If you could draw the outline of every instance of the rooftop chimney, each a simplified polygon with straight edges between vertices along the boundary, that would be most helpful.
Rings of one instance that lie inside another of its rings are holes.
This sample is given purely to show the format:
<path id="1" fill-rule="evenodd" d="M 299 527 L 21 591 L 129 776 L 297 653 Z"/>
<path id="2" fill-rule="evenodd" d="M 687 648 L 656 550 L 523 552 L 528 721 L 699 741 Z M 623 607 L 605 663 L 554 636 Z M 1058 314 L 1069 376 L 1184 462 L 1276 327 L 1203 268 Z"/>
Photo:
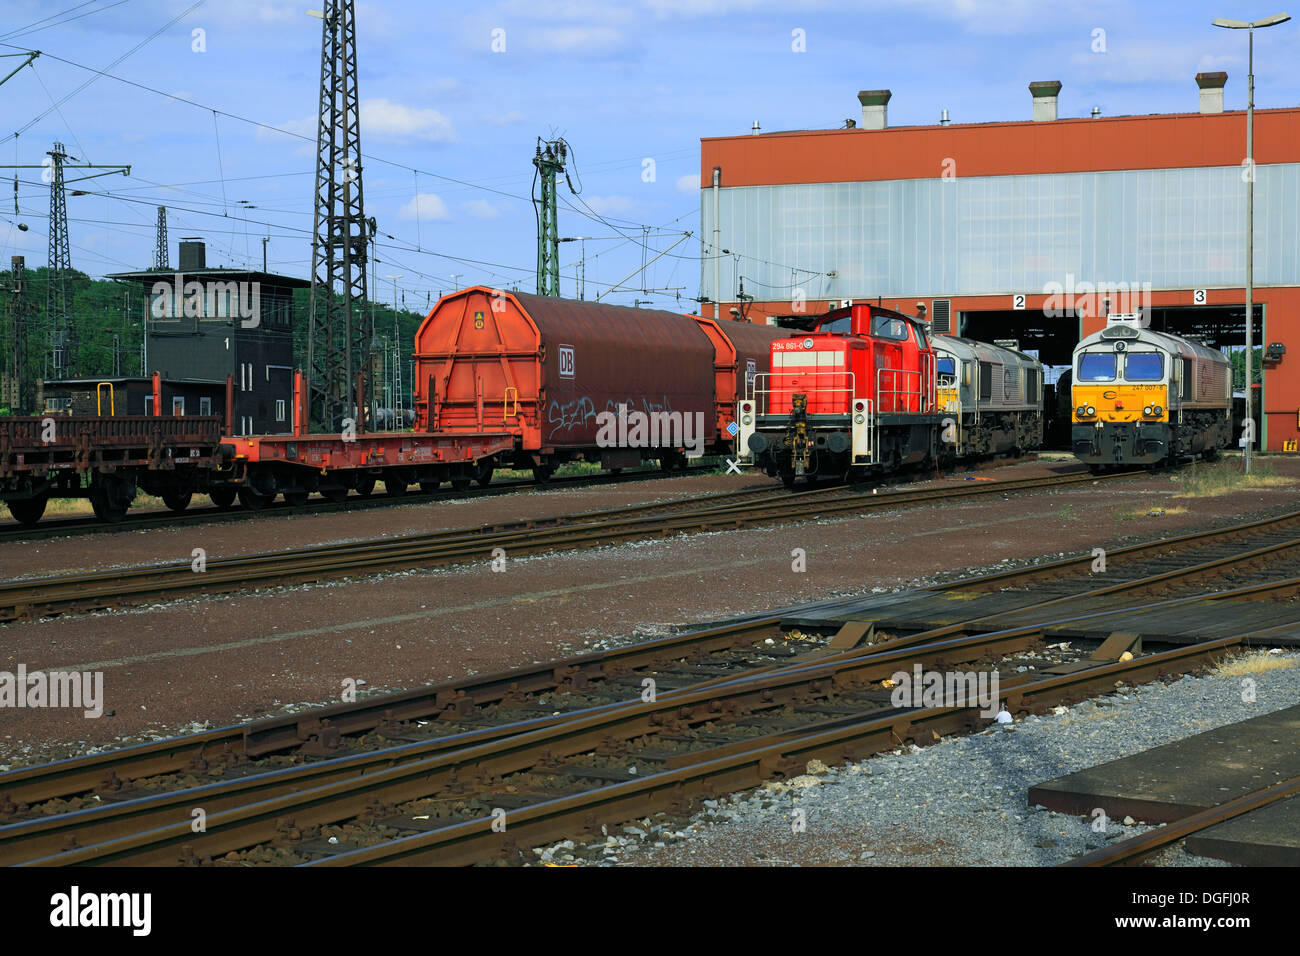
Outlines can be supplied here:
<path id="1" fill-rule="evenodd" d="M 868 130 L 880 130 L 887 128 L 887 105 L 892 95 L 891 91 L 886 90 L 859 91 L 858 97 L 862 107 L 862 128 Z"/>
<path id="2" fill-rule="evenodd" d="M 1203 114 L 1211 114 L 1222 113 L 1224 109 L 1224 88 L 1226 84 L 1227 72 L 1212 72 L 1210 73 L 1197 73 L 1195 79 L 1200 91 L 1199 97 L 1200 101 L 1199 112 Z"/>
<path id="3" fill-rule="evenodd" d="M 178 270 L 183 273 L 205 269 L 205 243 L 200 239 L 192 237 L 181 239 L 179 245 L 179 261 Z"/>
<path id="4" fill-rule="evenodd" d="M 1037 81 L 1029 83 L 1029 89 L 1033 98 L 1033 121 L 1038 122 L 1055 121 L 1057 117 L 1057 98 L 1062 85 L 1061 81 Z"/>

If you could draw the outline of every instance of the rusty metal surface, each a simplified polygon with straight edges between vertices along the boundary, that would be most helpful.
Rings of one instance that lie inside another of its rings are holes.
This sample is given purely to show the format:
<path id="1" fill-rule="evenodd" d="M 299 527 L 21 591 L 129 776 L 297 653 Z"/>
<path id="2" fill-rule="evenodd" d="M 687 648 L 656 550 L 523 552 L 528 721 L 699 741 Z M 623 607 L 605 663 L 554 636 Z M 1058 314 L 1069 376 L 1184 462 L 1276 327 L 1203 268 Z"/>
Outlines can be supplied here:
<path id="1" fill-rule="evenodd" d="M 1300 793 L 1300 777 L 1293 777 L 1266 788 L 1224 803 L 1216 807 L 1191 814 L 1165 826 L 1130 839 L 1104 847 L 1064 864 L 1070 867 L 1093 867 L 1137 863 L 1157 850 L 1208 828 L 1269 806 L 1280 800 L 1291 798 Z"/>
<path id="2" fill-rule="evenodd" d="M 522 436 L 524 450 L 596 448 L 597 415 L 623 404 L 635 410 L 704 414 L 707 426 L 714 426 L 713 348 L 694 320 L 683 314 L 516 293 L 498 293 L 485 287 L 474 287 L 441 299 L 421 326 L 415 340 L 415 382 L 417 407 L 428 402 L 430 380 L 434 382 L 434 416 L 425 420 L 433 430 L 474 431 L 507 418 L 506 388 L 515 388 L 521 411 L 520 418 L 510 415 L 509 428 Z"/>

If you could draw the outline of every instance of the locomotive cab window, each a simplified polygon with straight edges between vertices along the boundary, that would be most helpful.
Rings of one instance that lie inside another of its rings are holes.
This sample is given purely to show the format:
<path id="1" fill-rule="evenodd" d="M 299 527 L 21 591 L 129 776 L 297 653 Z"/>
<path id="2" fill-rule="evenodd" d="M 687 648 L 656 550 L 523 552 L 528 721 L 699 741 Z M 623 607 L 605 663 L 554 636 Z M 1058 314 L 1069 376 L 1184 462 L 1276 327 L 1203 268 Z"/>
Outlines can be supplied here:
<path id="1" fill-rule="evenodd" d="M 881 315 L 874 318 L 872 334 L 878 337 L 898 341 L 904 341 L 908 339 L 907 324 L 903 319 Z"/>
<path id="2" fill-rule="evenodd" d="M 943 387 L 952 387 L 956 385 L 956 363 L 954 358 L 948 357 L 942 357 L 937 360 L 936 367 L 938 378 L 938 384 Z"/>
<path id="3" fill-rule="evenodd" d="M 988 401 L 992 399 L 993 384 L 993 367 L 991 363 L 983 362 L 979 362 L 979 399 L 982 401 Z"/>
<path id="4" fill-rule="evenodd" d="M 826 333 L 847 334 L 851 332 L 851 315 L 846 315 L 824 323 L 820 324 L 817 329 L 818 332 Z"/>
<path id="5" fill-rule="evenodd" d="M 1124 378 L 1130 382 L 1155 382 L 1162 381 L 1164 376 L 1163 357 L 1160 353 L 1152 352 L 1129 352 L 1125 361 Z"/>
<path id="6" fill-rule="evenodd" d="M 1116 357 L 1114 352 L 1093 352 L 1080 355 L 1078 371 L 1078 382 L 1113 382 L 1116 377 Z"/>

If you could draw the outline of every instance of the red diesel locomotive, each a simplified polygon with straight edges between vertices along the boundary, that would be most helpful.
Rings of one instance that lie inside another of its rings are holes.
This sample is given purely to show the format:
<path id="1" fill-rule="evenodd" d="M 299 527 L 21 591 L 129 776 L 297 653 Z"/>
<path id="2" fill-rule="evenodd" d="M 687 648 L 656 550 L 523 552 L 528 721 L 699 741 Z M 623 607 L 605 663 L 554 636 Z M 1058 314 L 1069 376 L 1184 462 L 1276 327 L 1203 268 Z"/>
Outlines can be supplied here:
<path id="1" fill-rule="evenodd" d="M 772 343 L 770 373 L 758 374 L 738 408 L 738 446 L 748 461 L 791 486 L 798 480 L 822 477 L 844 478 L 895 471 L 912 464 L 946 465 L 966 456 L 1035 447 L 1041 442 L 1041 365 L 1033 358 L 1017 351 L 979 344 L 943 336 L 932 338 L 924 320 L 871 304 L 853 304 L 816 319 L 811 331 Z"/>

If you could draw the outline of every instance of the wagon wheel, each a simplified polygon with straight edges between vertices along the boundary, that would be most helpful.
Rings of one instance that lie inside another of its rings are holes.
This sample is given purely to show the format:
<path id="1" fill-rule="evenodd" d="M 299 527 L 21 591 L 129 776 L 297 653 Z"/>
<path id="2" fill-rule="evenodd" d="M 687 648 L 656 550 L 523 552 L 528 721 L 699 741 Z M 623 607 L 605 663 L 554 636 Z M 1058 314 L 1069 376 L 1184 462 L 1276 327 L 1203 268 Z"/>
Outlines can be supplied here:
<path id="1" fill-rule="evenodd" d="M 302 490 L 296 490 L 294 491 L 288 491 L 283 493 L 283 497 L 286 503 L 293 507 L 300 507 L 306 503 L 309 496 L 309 492 Z"/>
<path id="2" fill-rule="evenodd" d="M 237 493 L 236 489 L 226 486 L 221 486 L 209 490 L 208 494 L 213 504 L 219 509 L 224 510 L 231 508 L 235 500 Z"/>
<path id="3" fill-rule="evenodd" d="M 272 496 L 262 494 L 250 488 L 242 487 L 238 491 L 238 497 L 242 505 L 248 510 L 257 511 L 264 509 L 272 500 Z"/>
<path id="4" fill-rule="evenodd" d="M 404 478 L 388 477 L 384 479 L 385 493 L 387 497 L 394 498 L 402 497 L 406 494 L 408 486 Z"/>
<path id="5" fill-rule="evenodd" d="M 119 523 L 126 517 L 131 498 L 121 493 L 115 493 L 116 489 L 110 488 L 103 485 L 99 485 L 92 488 L 89 496 L 93 511 L 96 517 L 107 523 Z"/>
<path id="6" fill-rule="evenodd" d="M 360 478 L 354 488 L 359 496 L 364 498 L 368 497 L 373 493 L 376 483 L 376 479 L 372 476 L 367 475 Z"/>
<path id="7" fill-rule="evenodd" d="M 488 465 L 482 468 L 475 479 L 480 487 L 486 488 L 490 485 L 494 472 L 494 466 Z"/>
<path id="8" fill-rule="evenodd" d="M 161 495 L 162 499 L 167 508 L 177 513 L 185 511 L 191 502 L 192 498 L 192 492 L 186 492 L 182 493 L 176 492 L 166 492 Z"/>
<path id="9" fill-rule="evenodd" d="M 547 464 L 533 466 L 532 470 L 534 481 L 540 484 L 545 484 L 549 482 L 554 472 L 554 466 Z"/>
<path id="10" fill-rule="evenodd" d="M 464 475 L 463 477 L 453 477 L 450 482 L 454 490 L 458 492 L 464 492 L 468 490 L 473 479 Z"/>
<path id="11" fill-rule="evenodd" d="M 428 494 L 436 492 L 442 482 L 436 478 L 431 480 L 423 480 L 419 482 L 419 486 L 422 492 Z"/>
<path id="12" fill-rule="evenodd" d="M 321 493 L 328 501 L 336 503 L 344 501 L 348 495 L 348 489 L 339 487 L 326 488 L 321 489 Z"/>
<path id="13" fill-rule="evenodd" d="M 48 501 L 48 494 L 42 494 L 30 498 L 8 501 L 7 504 L 10 512 L 16 521 L 26 526 L 34 526 L 43 515 Z"/>

